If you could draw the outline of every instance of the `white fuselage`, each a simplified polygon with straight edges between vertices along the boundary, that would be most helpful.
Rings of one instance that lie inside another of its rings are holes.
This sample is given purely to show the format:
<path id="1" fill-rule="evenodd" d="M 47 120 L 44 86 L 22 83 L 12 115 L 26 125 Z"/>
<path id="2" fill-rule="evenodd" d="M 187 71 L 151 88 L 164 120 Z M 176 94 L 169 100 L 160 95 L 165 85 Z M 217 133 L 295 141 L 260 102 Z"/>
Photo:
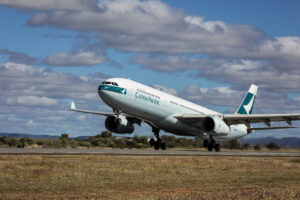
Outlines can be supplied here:
<path id="1" fill-rule="evenodd" d="M 118 86 L 112 85 L 100 85 L 98 91 L 100 97 L 107 105 L 114 109 L 118 109 L 127 114 L 143 120 L 153 126 L 163 130 L 177 135 L 188 136 L 198 136 L 206 139 L 209 135 L 205 133 L 201 129 L 192 127 L 182 122 L 173 116 L 177 114 L 199 114 L 220 115 L 220 113 L 214 111 L 177 97 L 134 81 L 128 79 L 118 78 L 112 78 L 107 80 L 109 82 L 114 82 L 118 83 Z M 243 124 L 238 125 L 231 125 L 229 134 L 225 136 L 214 136 L 213 138 L 217 141 L 226 141 L 247 135 L 247 127 Z"/>

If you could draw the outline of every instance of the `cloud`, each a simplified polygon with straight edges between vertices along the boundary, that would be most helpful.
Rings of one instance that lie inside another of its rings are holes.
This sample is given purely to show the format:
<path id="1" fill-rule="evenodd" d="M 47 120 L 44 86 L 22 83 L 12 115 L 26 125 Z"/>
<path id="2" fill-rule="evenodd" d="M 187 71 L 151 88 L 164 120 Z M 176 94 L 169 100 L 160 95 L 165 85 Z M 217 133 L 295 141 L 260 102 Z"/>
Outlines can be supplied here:
<path id="1" fill-rule="evenodd" d="M 131 58 L 131 63 L 140 65 L 145 68 L 161 72 L 171 73 L 185 71 L 190 71 L 191 76 L 195 78 L 202 78 L 216 82 L 230 84 L 235 88 L 246 89 L 253 83 L 258 85 L 266 90 L 276 92 L 282 92 L 286 93 L 291 92 L 300 92 L 300 88 L 298 86 L 300 83 L 300 70 L 297 66 L 298 62 L 293 63 L 291 58 L 286 58 L 287 60 L 281 60 L 277 58 L 274 60 L 267 60 L 269 59 L 261 60 L 239 59 L 225 59 L 195 58 L 175 55 L 165 56 L 153 56 L 138 55 Z M 293 58 L 295 62 L 296 58 Z"/>
<path id="2" fill-rule="evenodd" d="M 0 54 L 6 55 L 10 57 L 7 59 L 11 62 L 27 64 L 32 64 L 36 63 L 37 59 L 33 57 L 26 55 L 28 54 L 22 53 L 11 51 L 7 49 L 0 49 Z"/>
<path id="3" fill-rule="evenodd" d="M 53 25 L 65 29 L 77 31 L 88 31 L 97 33 L 101 41 L 101 45 L 105 47 L 112 47 L 122 51 L 141 52 L 153 52 L 176 53 L 197 52 L 217 55 L 230 55 L 243 52 L 247 52 L 247 49 L 251 48 L 264 37 L 261 31 L 250 25 L 233 25 L 220 21 L 210 21 L 201 16 L 193 16 L 179 9 L 174 9 L 162 2 L 155 0 L 142 1 L 136 0 L 117 0 L 113 1 L 103 0 L 98 2 L 92 1 L 58 1 L 43 0 L 40 4 L 33 1 L 5 1 L 1 0 L 0 4 L 12 7 L 35 10 L 34 14 L 28 21 L 29 25 L 34 26 Z"/>
<path id="4" fill-rule="evenodd" d="M 156 84 L 153 84 L 152 87 L 156 89 L 169 94 L 177 96 L 176 95 L 178 94 L 177 90 L 176 90 L 172 88 L 168 88 L 164 86 Z"/>
<path id="5" fill-rule="evenodd" d="M 2 63 L 0 66 L 0 77 L 1 91 L 7 95 L 18 96 L 34 96 L 54 98 L 69 98 L 91 100 L 98 100 L 97 89 L 98 85 L 101 79 L 92 79 L 88 77 L 84 76 L 79 76 L 68 74 L 61 72 L 55 72 L 50 70 L 37 68 L 29 65 L 13 63 Z"/>
<path id="6" fill-rule="evenodd" d="M 70 54 L 71 53 L 60 52 L 48 57 L 47 56 L 43 62 L 43 63 L 48 66 L 90 66 L 100 64 L 106 61 L 107 57 L 102 53 L 95 52 L 89 51 L 79 51 L 81 52 L 77 52 Z"/>
<path id="7" fill-rule="evenodd" d="M 292 63 L 299 62 L 300 37 L 278 37 L 274 38 L 266 36 L 262 31 L 250 25 L 244 24 L 228 24 L 222 21 L 217 21 L 207 20 L 202 16 L 198 16 L 192 15 L 180 9 L 175 9 L 160 1 L 154 0 L 143 1 L 135 0 L 103 0 L 99 1 L 93 0 L 58 0 L 54 1 L 50 0 L 43 0 L 38 2 L 31 0 L 27 1 L 15 0 L 10 1 L 6 0 L 0 0 L 0 5 L 31 10 L 32 16 L 27 23 L 32 26 L 41 26 L 48 25 L 70 30 L 82 32 L 94 32 L 99 41 L 94 41 L 100 48 L 114 48 L 121 51 L 152 53 L 177 54 L 188 53 L 199 53 L 214 58 L 257 59 L 274 59 Z M 57 54 L 58 57 L 71 57 L 68 53 L 63 55 Z"/>
<path id="8" fill-rule="evenodd" d="M 44 10 L 42 11 L 49 10 L 64 10 L 77 11 L 90 10 L 94 10 L 97 2 L 97 0 L 41 0 L 37 1 L 33 0 L 25 0 L 27 1 L 21 0 L 0 0 L 0 4 L 10 7 L 15 7 L 20 9 L 37 10 Z"/>
<path id="9" fill-rule="evenodd" d="M 7 62 L 9 63 L 0 63 L 0 127 L 2 127 L 2 131 L 17 132 L 24 132 L 44 134 L 60 134 L 64 132 L 70 133 L 70 129 L 74 131 L 70 134 L 77 135 L 83 135 L 87 133 L 96 134 L 103 125 L 102 121 L 99 122 L 99 117 L 87 115 L 85 121 L 75 113 L 69 111 L 69 105 L 71 100 L 75 101 L 80 108 L 91 110 L 102 110 L 109 111 L 108 107 L 101 102 L 97 93 L 97 88 L 103 80 L 104 75 L 99 74 L 95 77 L 80 76 L 38 68 L 29 65 Z M 75 123 L 81 121 L 81 123 Z"/>
<path id="10" fill-rule="evenodd" d="M 50 106 L 57 105 L 57 100 L 55 99 L 50 98 L 46 97 L 28 96 L 18 96 L 20 97 L 12 98 L 7 98 L 7 103 L 10 104 L 18 104 L 26 106 Z"/>

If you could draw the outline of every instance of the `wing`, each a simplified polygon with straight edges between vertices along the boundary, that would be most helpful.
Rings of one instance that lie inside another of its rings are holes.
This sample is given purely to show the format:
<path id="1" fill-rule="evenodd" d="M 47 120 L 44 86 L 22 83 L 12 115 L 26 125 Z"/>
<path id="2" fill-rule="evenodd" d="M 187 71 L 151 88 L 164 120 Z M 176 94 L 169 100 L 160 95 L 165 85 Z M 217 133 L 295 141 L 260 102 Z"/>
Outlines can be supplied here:
<path id="1" fill-rule="evenodd" d="M 256 130 L 274 129 L 289 128 L 297 128 L 299 127 L 290 126 L 292 125 L 292 121 L 296 120 L 300 120 L 300 113 L 296 113 L 292 114 L 253 114 L 249 115 L 229 114 L 219 114 L 215 115 L 205 114 L 180 114 L 174 115 L 174 117 L 183 122 L 189 125 L 200 128 L 201 124 L 201 120 L 206 117 L 212 117 L 216 116 L 222 118 L 228 125 L 241 124 L 249 125 L 252 123 L 264 123 L 268 126 L 267 127 L 261 128 L 251 128 L 249 129 Z M 283 121 L 287 122 L 289 126 L 279 127 L 271 127 L 271 122 L 277 122 L 279 121 Z"/>
<path id="2" fill-rule="evenodd" d="M 102 112 L 92 111 L 77 109 L 74 102 L 71 102 L 71 105 L 70 110 L 73 111 L 85 113 L 94 114 L 106 116 L 112 116 L 116 114 L 112 113 L 108 113 Z"/>
<path id="3" fill-rule="evenodd" d="M 116 114 L 112 113 L 107 113 L 103 112 L 93 111 L 77 109 L 74 102 L 71 102 L 70 110 L 73 111 L 85 113 L 92 114 L 102 115 L 107 117 L 110 116 L 116 116 Z M 125 116 L 126 116 L 127 120 L 129 120 L 129 122 L 134 123 L 135 123 L 141 126 L 141 124 L 143 120 L 139 118 L 125 114 L 121 114 Z"/>

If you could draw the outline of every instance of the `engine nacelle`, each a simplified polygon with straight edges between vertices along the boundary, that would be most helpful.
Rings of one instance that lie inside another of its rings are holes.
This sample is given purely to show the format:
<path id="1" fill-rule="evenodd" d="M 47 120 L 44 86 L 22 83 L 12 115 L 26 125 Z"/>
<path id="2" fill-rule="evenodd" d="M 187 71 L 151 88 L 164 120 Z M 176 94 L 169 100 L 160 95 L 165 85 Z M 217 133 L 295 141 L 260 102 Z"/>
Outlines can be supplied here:
<path id="1" fill-rule="evenodd" d="M 128 119 L 127 121 L 126 116 L 120 115 L 119 118 L 115 116 L 109 116 L 105 121 L 105 127 L 110 131 L 115 133 L 122 134 L 132 133 L 134 131 L 134 127 L 132 123 L 128 122 Z"/>
<path id="2" fill-rule="evenodd" d="M 230 131 L 230 129 L 229 127 L 221 118 L 217 117 L 204 117 L 201 122 L 202 130 L 207 133 L 214 135 L 220 136 L 224 135 L 228 135 Z"/>

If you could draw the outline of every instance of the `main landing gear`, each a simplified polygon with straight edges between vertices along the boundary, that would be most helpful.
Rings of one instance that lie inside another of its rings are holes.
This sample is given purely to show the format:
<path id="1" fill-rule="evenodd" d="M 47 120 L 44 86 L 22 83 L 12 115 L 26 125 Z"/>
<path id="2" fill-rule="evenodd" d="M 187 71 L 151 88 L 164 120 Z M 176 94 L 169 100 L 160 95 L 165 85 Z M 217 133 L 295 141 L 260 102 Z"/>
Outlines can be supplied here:
<path id="1" fill-rule="evenodd" d="M 211 150 L 215 149 L 215 151 L 219 152 L 220 150 L 220 144 L 216 143 L 216 141 L 212 139 L 208 140 L 204 140 L 203 145 L 203 146 L 208 148 L 208 151 L 213 151 Z"/>
<path id="2" fill-rule="evenodd" d="M 155 129 L 153 126 L 152 131 L 154 134 L 154 138 L 151 138 L 150 141 L 150 146 L 154 146 L 155 151 L 156 150 L 159 150 L 160 147 L 162 150 L 166 150 L 166 143 L 164 143 L 162 142 L 160 137 L 159 136 L 159 132 L 160 130 L 156 128 Z"/>

